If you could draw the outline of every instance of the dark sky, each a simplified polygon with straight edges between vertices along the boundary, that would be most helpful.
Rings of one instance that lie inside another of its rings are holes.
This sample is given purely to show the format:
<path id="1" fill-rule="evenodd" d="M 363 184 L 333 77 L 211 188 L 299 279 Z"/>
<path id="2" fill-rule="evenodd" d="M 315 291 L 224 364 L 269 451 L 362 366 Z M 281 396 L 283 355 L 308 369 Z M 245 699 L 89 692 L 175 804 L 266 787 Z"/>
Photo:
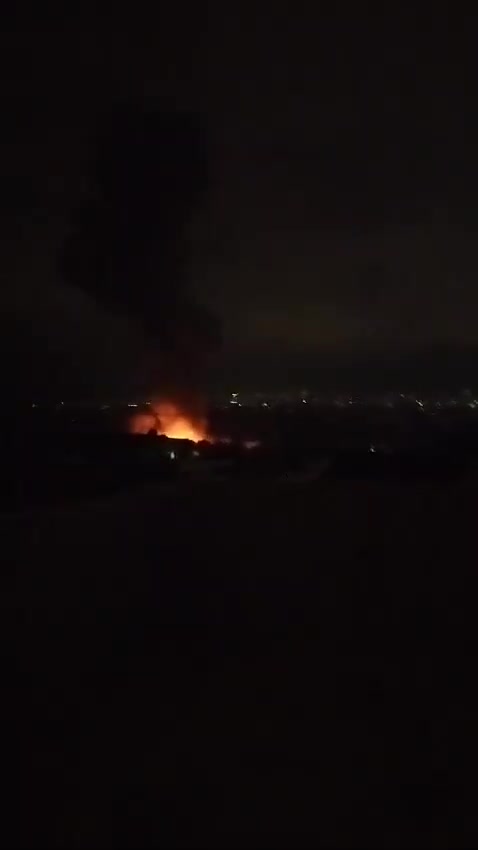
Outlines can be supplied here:
<path id="1" fill-rule="evenodd" d="M 471 379 L 476 364 L 478 303 L 476 69 L 473 19 L 450 13 L 451 5 L 432 13 L 388 3 L 378 12 L 363 4 L 336 4 L 326 13 L 322 4 L 277 2 L 273 4 L 199 3 L 193 7 L 177 2 L 168 11 L 99 17 L 63 12 L 34 19 L 19 15 L 6 20 L 0 39 L 2 106 L 2 378 L 28 392 L 88 392 L 93 385 L 118 392 L 138 386 L 137 371 L 145 350 L 141 333 L 59 278 L 56 257 L 84 181 L 96 127 L 113 101 L 126 97 L 164 98 L 182 108 L 199 110 L 209 139 L 211 170 L 209 192 L 195 218 L 191 285 L 223 318 L 225 343 L 215 380 L 239 379 L 246 383 L 327 380 L 349 373 L 362 381 L 418 373 L 430 381 Z"/>

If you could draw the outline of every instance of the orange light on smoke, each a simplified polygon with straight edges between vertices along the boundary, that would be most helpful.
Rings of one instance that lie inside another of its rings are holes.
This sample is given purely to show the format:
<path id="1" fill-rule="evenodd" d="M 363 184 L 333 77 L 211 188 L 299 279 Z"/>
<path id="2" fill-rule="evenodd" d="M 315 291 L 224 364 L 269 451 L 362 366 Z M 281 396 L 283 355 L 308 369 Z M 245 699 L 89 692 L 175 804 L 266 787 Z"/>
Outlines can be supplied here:
<path id="1" fill-rule="evenodd" d="M 160 402 L 152 405 L 159 422 L 159 432 L 170 438 L 190 440 L 196 442 L 207 439 L 207 429 L 205 420 L 199 417 L 197 418 L 186 412 L 181 410 L 178 405 L 171 402 Z"/>
<path id="2" fill-rule="evenodd" d="M 208 433 L 207 421 L 204 417 L 198 416 L 183 408 L 177 402 L 165 401 L 153 401 L 148 412 L 134 414 L 129 421 L 129 431 L 133 434 L 147 434 L 153 431 L 172 439 L 188 440 L 197 443 L 203 441 L 219 444 L 231 445 L 235 442 L 230 436 L 214 437 Z M 260 440 L 254 439 L 237 440 L 237 444 L 247 450 L 253 450 L 259 448 L 262 444 Z"/>
<path id="3" fill-rule="evenodd" d="M 139 413 L 131 417 L 129 421 L 129 433 L 140 435 L 143 434 L 147 434 L 154 430 L 158 430 L 158 424 L 156 416 L 153 414 L 143 414 Z"/>
<path id="4" fill-rule="evenodd" d="M 182 439 L 197 442 L 208 439 L 206 421 L 200 417 L 196 417 L 181 409 L 177 404 L 167 401 L 162 402 L 153 402 L 151 406 L 152 412 L 133 416 L 130 421 L 130 432 L 136 434 L 145 434 L 154 429 L 160 434 L 173 439 Z"/>

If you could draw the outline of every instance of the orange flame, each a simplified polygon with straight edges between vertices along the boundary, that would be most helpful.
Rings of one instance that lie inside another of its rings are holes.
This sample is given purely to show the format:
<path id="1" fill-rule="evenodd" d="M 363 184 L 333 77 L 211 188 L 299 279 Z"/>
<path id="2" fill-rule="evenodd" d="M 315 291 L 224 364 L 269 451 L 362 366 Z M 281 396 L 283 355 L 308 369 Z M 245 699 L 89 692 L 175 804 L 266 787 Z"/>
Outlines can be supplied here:
<path id="1" fill-rule="evenodd" d="M 197 442 L 208 439 L 206 420 L 201 417 L 197 417 L 182 409 L 175 403 L 168 401 L 152 402 L 151 413 L 138 414 L 133 417 L 130 423 L 130 432 L 136 434 L 145 434 L 154 429 L 159 433 L 170 438 L 188 440 Z"/>
<path id="2" fill-rule="evenodd" d="M 207 439 L 207 429 L 205 420 L 201 417 L 195 417 L 172 402 L 160 402 L 153 404 L 153 408 L 159 422 L 160 428 L 160 432 L 168 437 L 178 439 L 185 439 L 197 442 Z"/>

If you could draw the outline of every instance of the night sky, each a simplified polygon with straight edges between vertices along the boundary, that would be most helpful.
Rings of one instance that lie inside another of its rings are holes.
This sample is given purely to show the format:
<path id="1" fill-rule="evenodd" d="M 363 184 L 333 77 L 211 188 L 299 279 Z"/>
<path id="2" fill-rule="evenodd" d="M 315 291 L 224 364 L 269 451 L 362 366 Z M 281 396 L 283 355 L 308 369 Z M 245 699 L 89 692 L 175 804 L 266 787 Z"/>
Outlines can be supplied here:
<path id="1" fill-rule="evenodd" d="M 60 276 L 57 259 L 85 181 L 97 128 L 114 102 L 129 97 L 164 102 L 199 114 L 207 140 L 210 165 L 208 189 L 194 215 L 189 270 L 191 290 L 221 318 L 224 342 L 211 375 L 211 385 L 278 386 L 289 383 L 374 385 L 413 380 L 434 385 L 472 382 L 478 362 L 478 308 L 476 67 L 473 20 L 444 11 L 406 11 L 397 4 L 385 4 L 380 12 L 365 12 L 363 4 L 338 5 L 326 13 L 318 4 L 276 2 L 273 6 L 231 3 L 174 4 L 174 10 L 102 18 L 62 11 L 34 18 L 7 16 L 0 38 L 2 105 L 2 382 L 19 396 L 118 394 L 149 389 L 145 366 L 155 345 L 126 315 L 119 316 Z"/>

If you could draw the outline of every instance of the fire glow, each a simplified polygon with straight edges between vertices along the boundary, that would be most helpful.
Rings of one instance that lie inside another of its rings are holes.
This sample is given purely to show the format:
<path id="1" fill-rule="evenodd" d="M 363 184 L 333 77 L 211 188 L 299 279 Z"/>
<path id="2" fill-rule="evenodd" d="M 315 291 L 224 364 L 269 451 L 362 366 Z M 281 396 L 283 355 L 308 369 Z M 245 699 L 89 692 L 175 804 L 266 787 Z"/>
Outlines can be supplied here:
<path id="1" fill-rule="evenodd" d="M 140 435 L 153 434 L 164 436 L 171 439 L 186 440 L 196 443 L 207 442 L 211 444 L 240 447 L 248 452 L 260 448 L 262 444 L 260 440 L 252 438 L 235 440 L 229 436 L 212 435 L 209 431 L 206 417 L 192 412 L 176 402 L 168 401 L 152 401 L 147 412 L 138 412 L 132 415 L 129 421 L 129 433 Z"/>
<path id="2" fill-rule="evenodd" d="M 152 402 L 150 413 L 141 413 L 132 417 L 130 424 L 130 432 L 136 434 L 146 434 L 153 431 L 172 439 L 189 440 L 196 443 L 208 439 L 206 419 L 194 416 L 183 410 L 175 403 L 168 401 Z"/>

